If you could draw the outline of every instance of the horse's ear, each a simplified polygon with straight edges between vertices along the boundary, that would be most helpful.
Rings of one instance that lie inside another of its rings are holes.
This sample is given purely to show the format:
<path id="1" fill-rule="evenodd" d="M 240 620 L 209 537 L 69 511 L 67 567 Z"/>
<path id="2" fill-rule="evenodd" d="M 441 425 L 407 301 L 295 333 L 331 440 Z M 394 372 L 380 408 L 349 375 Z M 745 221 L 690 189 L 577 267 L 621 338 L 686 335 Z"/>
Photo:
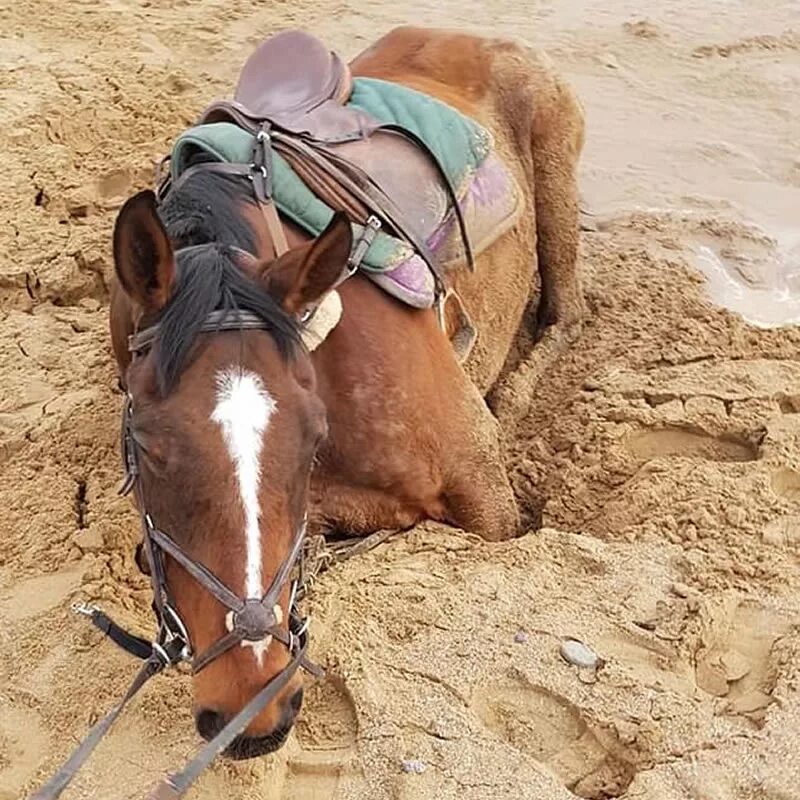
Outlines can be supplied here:
<path id="1" fill-rule="evenodd" d="M 135 302 L 148 311 L 158 311 L 166 305 L 172 293 L 175 277 L 175 263 L 173 251 L 166 231 L 157 213 L 155 195 L 151 190 L 145 190 L 129 198 L 122 207 L 116 219 L 113 235 L 113 252 L 116 275 L 127 295 Z"/>
<path id="2" fill-rule="evenodd" d="M 294 248 L 266 266 L 262 275 L 270 293 L 289 314 L 297 314 L 323 296 L 333 287 L 345 268 L 351 253 L 352 243 L 352 231 L 349 218 L 345 212 L 336 212 L 327 227 L 313 242 Z"/>

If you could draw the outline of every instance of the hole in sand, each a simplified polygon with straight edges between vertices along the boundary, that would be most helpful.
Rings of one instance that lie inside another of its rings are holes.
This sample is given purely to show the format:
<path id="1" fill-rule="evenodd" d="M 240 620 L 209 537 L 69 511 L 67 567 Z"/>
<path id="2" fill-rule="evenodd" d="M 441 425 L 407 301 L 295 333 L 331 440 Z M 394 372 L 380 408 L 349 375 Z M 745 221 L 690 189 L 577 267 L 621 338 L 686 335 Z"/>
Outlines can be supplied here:
<path id="1" fill-rule="evenodd" d="M 87 505 L 88 505 L 86 496 L 87 490 L 86 479 L 78 479 L 76 488 L 74 506 L 74 510 L 76 518 L 76 525 L 79 530 L 83 530 L 87 527 L 86 520 Z"/>
<path id="2" fill-rule="evenodd" d="M 763 726 L 767 709 L 773 701 L 772 693 L 777 683 L 781 661 L 773 655 L 773 648 L 778 640 L 792 629 L 787 620 L 777 613 L 754 602 L 741 602 L 730 601 L 708 607 L 703 616 L 703 626 L 695 656 L 697 685 L 708 693 L 725 699 L 722 709 L 725 713 L 749 720 L 757 729 Z"/>
<path id="3" fill-rule="evenodd" d="M 300 717 L 297 726 L 297 738 L 304 748 L 321 749 L 342 749 L 355 743 L 358 726 L 356 712 L 350 695 L 339 678 L 331 676 L 326 679 L 317 681 L 307 688 Z"/>
<path id="4" fill-rule="evenodd" d="M 677 428 L 665 428 L 634 433 L 628 440 L 627 447 L 635 457 L 647 460 L 662 457 L 689 457 L 721 462 L 743 462 L 755 460 L 758 454 L 756 446 L 741 439 L 723 438 Z"/>

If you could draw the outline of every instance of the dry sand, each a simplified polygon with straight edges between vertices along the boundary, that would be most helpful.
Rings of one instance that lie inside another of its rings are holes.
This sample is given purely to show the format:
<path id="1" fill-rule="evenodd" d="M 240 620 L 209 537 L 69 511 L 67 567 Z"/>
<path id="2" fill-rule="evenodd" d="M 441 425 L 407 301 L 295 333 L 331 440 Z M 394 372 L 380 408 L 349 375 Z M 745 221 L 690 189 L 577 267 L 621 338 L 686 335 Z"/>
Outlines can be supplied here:
<path id="1" fill-rule="evenodd" d="M 800 795 L 800 617 L 800 329 L 763 326 L 800 319 L 800 111 L 800 12 L 796 0 L 639 1 L 360 2 L 80 1 L 7 0 L 0 7 L 0 149 L 3 166 L 0 251 L 0 799 L 21 798 L 115 701 L 136 666 L 68 610 L 73 599 L 92 598 L 140 631 L 150 630 L 149 589 L 132 562 L 137 521 L 127 501 L 118 499 L 118 396 L 106 330 L 110 229 L 122 199 L 150 182 L 152 164 L 210 98 L 229 93 L 240 65 L 259 38 L 286 26 L 306 26 L 349 57 L 396 23 L 416 22 L 519 35 L 546 47 L 580 93 L 589 118 L 581 188 L 597 227 L 583 237 L 582 268 L 591 316 L 583 337 L 538 386 L 516 423 L 510 462 L 520 499 L 541 528 L 512 543 L 489 546 L 462 532 L 427 525 L 327 573 L 314 590 L 312 650 L 330 669 L 330 678 L 310 689 L 301 724 L 282 752 L 250 763 L 216 763 L 190 796 L 250 800 L 485 800 L 625 797 L 652 800 L 796 800 Z M 109 736 L 65 798 L 140 798 L 163 771 L 180 765 L 196 746 L 187 677 L 176 673 L 155 681 Z M 605 661 L 596 675 L 581 674 L 557 653 L 567 635 L 587 641 Z M 405 758 L 425 763 L 421 774 L 403 772 Z"/>

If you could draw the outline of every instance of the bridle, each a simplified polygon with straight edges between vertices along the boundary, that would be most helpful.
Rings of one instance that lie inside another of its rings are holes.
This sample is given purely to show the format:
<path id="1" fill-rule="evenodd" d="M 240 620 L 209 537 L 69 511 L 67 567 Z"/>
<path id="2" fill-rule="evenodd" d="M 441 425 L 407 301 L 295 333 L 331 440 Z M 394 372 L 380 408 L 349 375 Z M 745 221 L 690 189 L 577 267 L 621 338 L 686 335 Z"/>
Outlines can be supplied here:
<path id="1" fill-rule="evenodd" d="M 173 800 L 182 796 L 217 755 L 222 752 L 279 693 L 300 667 L 318 677 L 325 673 L 305 657 L 308 644 L 308 621 L 299 615 L 295 602 L 302 583 L 302 558 L 306 527 L 305 516 L 296 529 L 289 552 L 262 598 L 240 598 L 205 566 L 193 558 L 169 535 L 157 527 L 147 509 L 140 477 L 138 446 L 132 432 L 134 404 L 129 392 L 122 411 L 121 444 L 125 480 L 119 491 L 123 496 L 133 492 L 140 515 L 143 547 L 149 563 L 154 607 L 159 632 L 152 642 L 127 632 L 96 607 L 80 604 L 74 609 L 85 615 L 118 645 L 144 662 L 121 701 L 95 725 L 51 780 L 32 795 L 30 800 L 53 800 L 61 794 L 130 700 L 153 675 L 182 662 L 189 662 L 195 675 L 238 643 L 278 640 L 288 649 L 291 659 L 195 757 L 182 771 L 164 778 L 148 796 L 148 800 Z M 194 653 L 188 631 L 173 603 L 166 578 L 165 555 L 173 559 L 200 585 L 227 609 L 226 620 L 228 631 L 200 654 Z M 240 310 L 212 311 L 201 324 L 200 332 L 211 332 L 268 329 L 268 325 L 256 314 Z M 143 354 L 159 336 L 156 323 L 129 336 L 129 352 Z M 288 606 L 287 631 L 282 628 L 283 613 L 278 600 L 297 565 L 300 569 L 299 580 L 292 581 Z"/>
<path id="2" fill-rule="evenodd" d="M 132 397 L 128 395 L 123 412 L 122 446 L 126 467 L 126 479 L 119 493 L 127 494 L 133 489 L 141 517 L 143 545 L 149 562 L 155 609 L 163 642 L 157 641 L 154 646 L 163 650 L 162 656 L 171 658 L 173 653 L 182 661 L 190 661 L 195 675 L 239 642 L 256 642 L 271 637 L 284 644 L 294 655 L 307 631 L 307 620 L 300 619 L 295 604 L 297 582 L 293 583 L 290 597 L 288 634 L 280 626 L 283 616 L 278 598 L 301 554 L 306 528 L 305 518 L 295 532 L 289 554 L 281 564 L 268 589 L 261 598 L 240 598 L 207 568 L 187 554 L 171 537 L 156 526 L 146 508 L 139 474 L 137 445 L 131 431 L 134 410 Z M 219 601 L 228 611 L 229 631 L 200 654 L 193 653 L 186 628 L 172 602 L 166 577 L 164 559 L 165 554 L 171 557 L 199 584 Z M 300 665 L 312 670 L 310 664 L 302 657 Z"/>

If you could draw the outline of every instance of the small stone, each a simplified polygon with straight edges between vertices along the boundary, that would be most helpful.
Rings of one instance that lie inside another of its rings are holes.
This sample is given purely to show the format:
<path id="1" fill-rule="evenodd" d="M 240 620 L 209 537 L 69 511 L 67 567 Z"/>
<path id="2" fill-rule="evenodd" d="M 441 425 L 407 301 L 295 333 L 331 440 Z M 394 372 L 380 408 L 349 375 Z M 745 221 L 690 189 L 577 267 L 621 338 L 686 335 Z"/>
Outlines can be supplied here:
<path id="1" fill-rule="evenodd" d="M 457 740 L 462 737 L 459 729 L 459 725 L 456 720 L 444 718 L 440 718 L 431 721 L 426 728 L 426 732 L 438 739 L 445 741 Z"/>
<path id="2" fill-rule="evenodd" d="M 74 541 L 78 548 L 83 552 L 90 552 L 99 551 L 104 548 L 104 542 L 102 532 L 96 528 L 90 528 L 81 532 L 76 537 Z"/>
<path id="3" fill-rule="evenodd" d="M 562 642 L 560 649 L 560 654 L 567 662 L 582 668 L 593 668 L 597 666 L 598 662 L 598 657 L 589 647 L 579 640 L 573 639 L 567 639 Z"/>
<path id="4" fill-rule="evenodd" d="M 403 772 L 413 774 L 423 774 L 427 768 L 426 764 L 420 760 L 414 759 L 402 760 L 401 767 Z"/>
<path id="5" fill-rule="evenodd" d="M 521 630 L 515 633 L 514 638 L 514 642 L 518 644 L 525 644 L 529 641 L 529 637 L 527 633 Z"/>
<path id="6" fill-rule="evenodd" d="M 95 298 L 91 297 L 85 297 L 80 299 L 78 304 L 82 307 L 87 309 L 91 311 L 98 311 L 101 307 L 100 301 Z"/>
<path id="7" fill-rule="evenodd" d="M 679 582 L 673 582 L 670 587 L 672 592 L 679 597 L 684 598 L 688 598 L 691 593 L 691 589 L 686 584 Z"/>

